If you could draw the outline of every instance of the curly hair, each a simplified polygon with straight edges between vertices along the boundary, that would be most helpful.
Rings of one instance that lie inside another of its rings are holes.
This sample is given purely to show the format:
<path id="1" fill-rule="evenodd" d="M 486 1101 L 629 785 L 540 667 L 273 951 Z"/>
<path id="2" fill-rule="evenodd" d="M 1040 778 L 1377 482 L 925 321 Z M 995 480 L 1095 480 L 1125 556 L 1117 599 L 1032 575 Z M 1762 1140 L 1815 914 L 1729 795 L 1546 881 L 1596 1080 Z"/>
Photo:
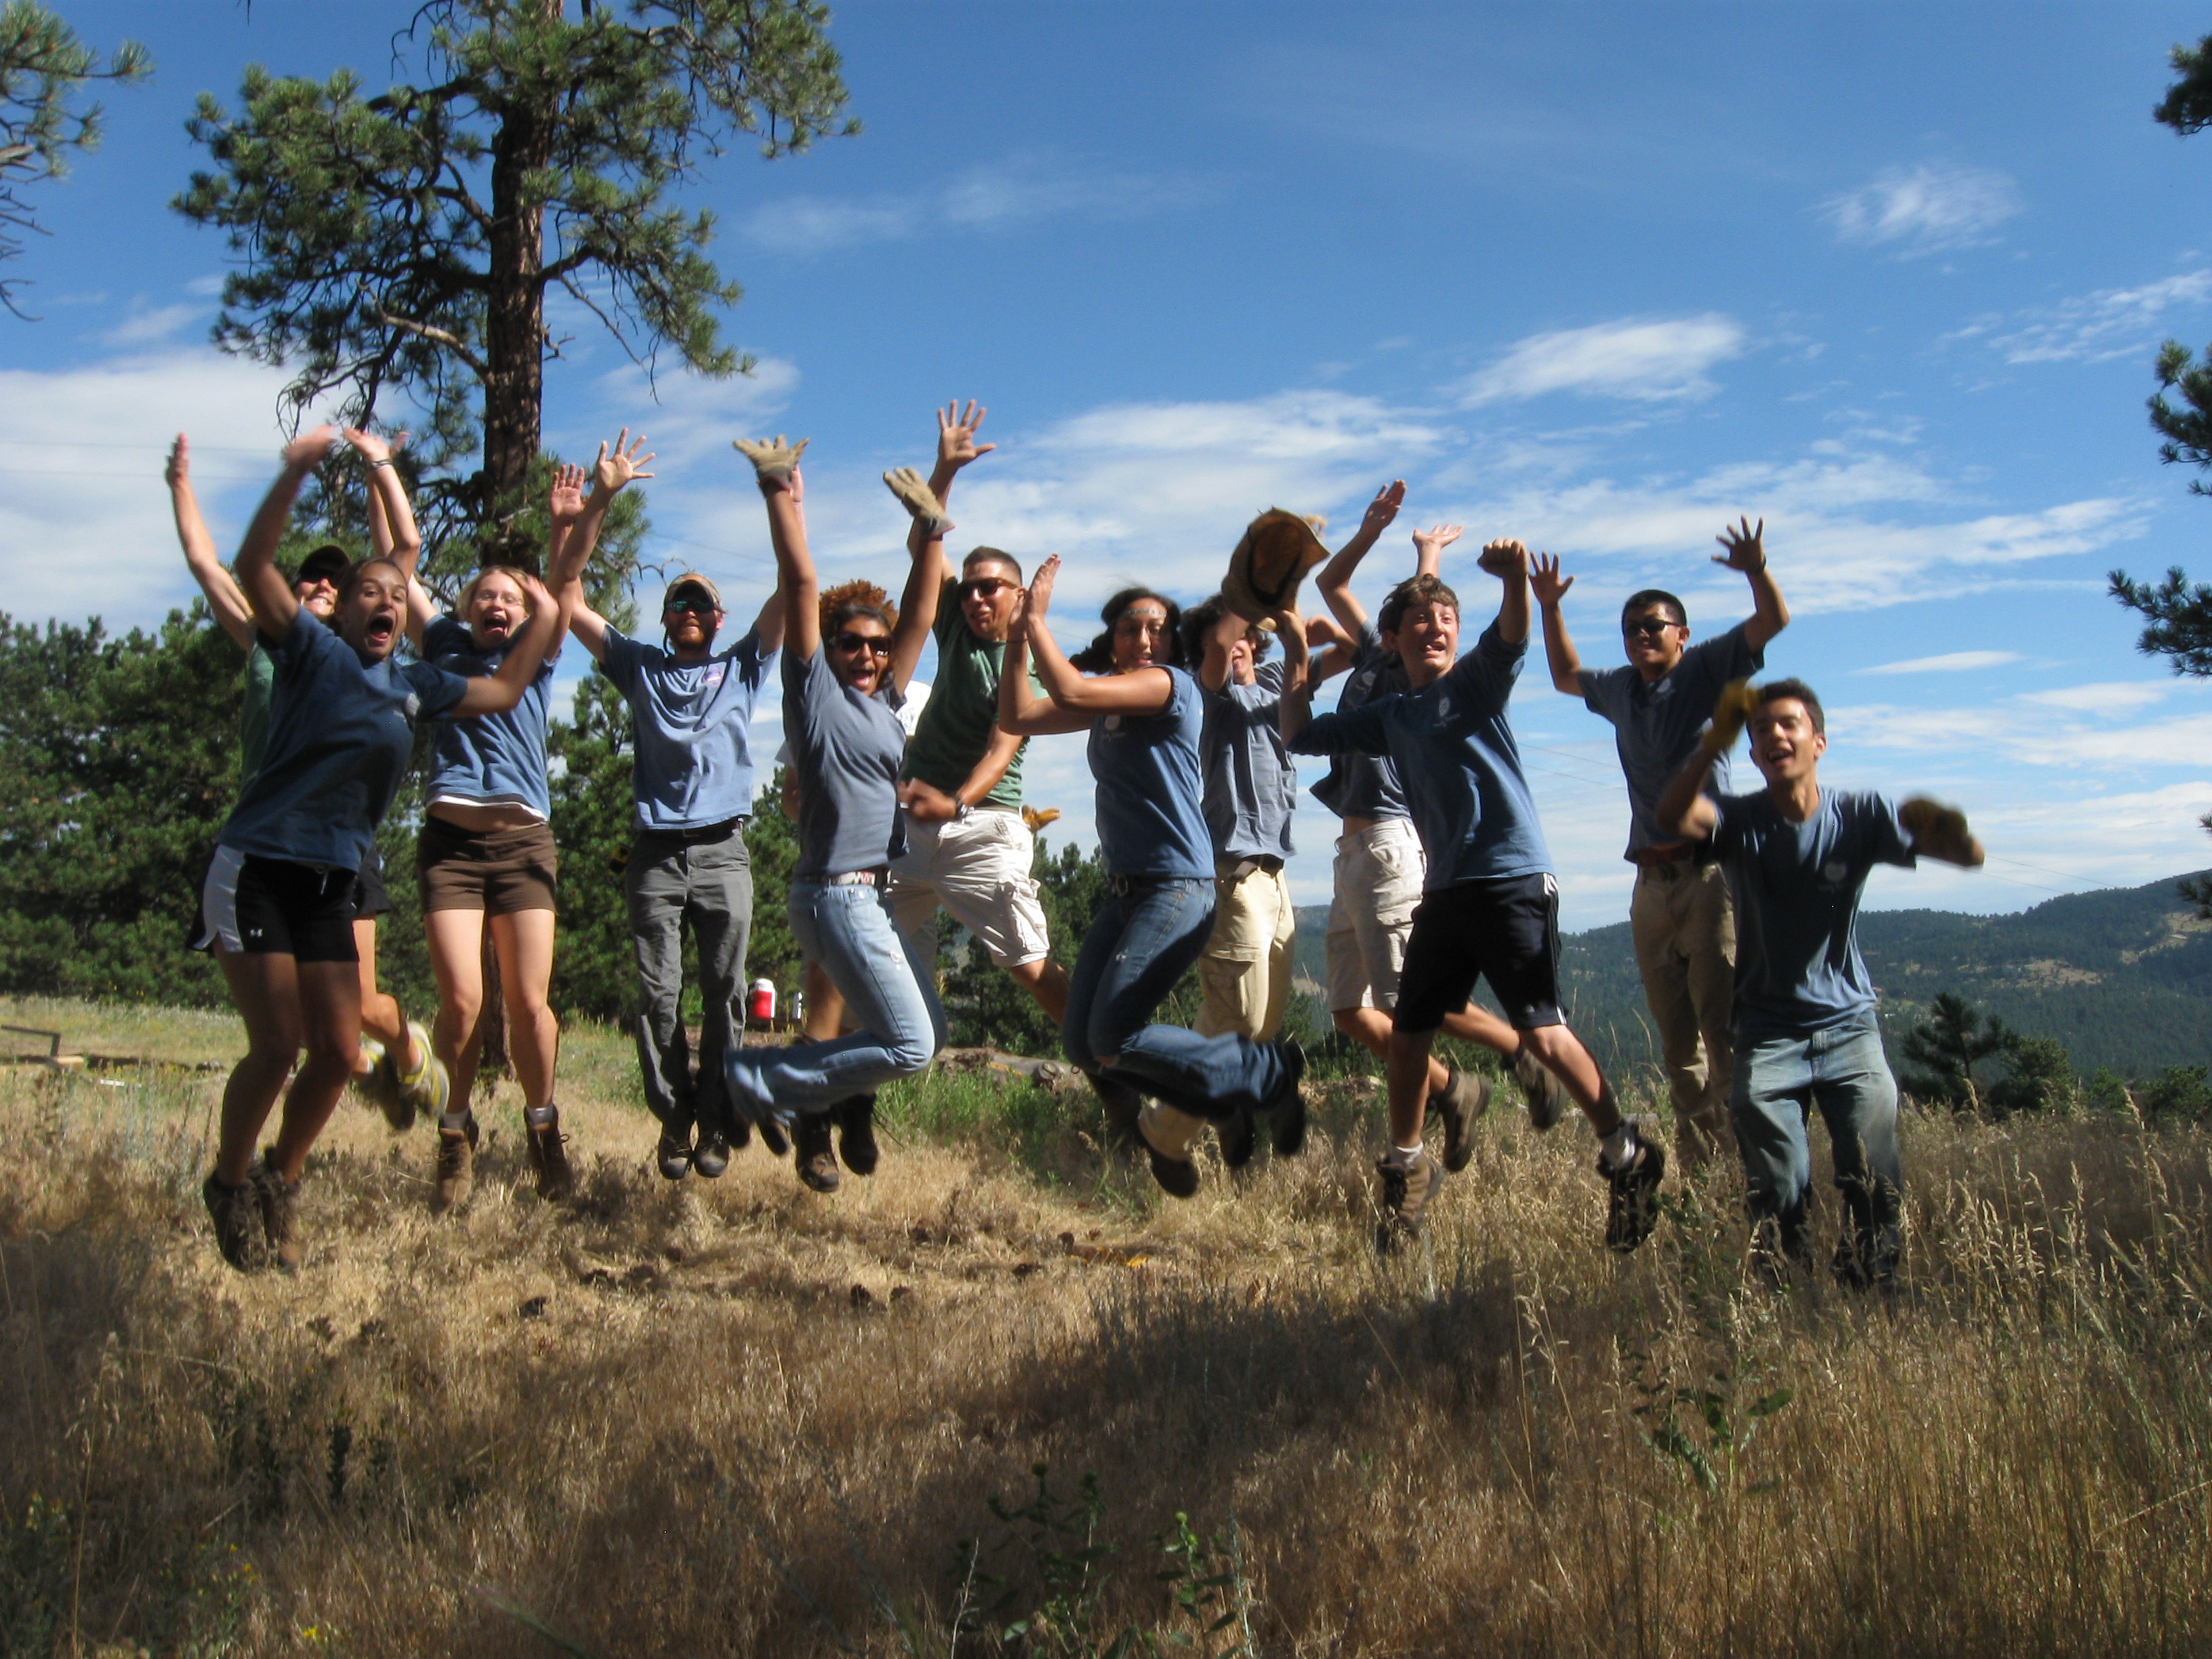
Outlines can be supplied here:
<path id="1" fill-rule="evenodd" d="M 1089 645 L 1070 657 L 1071 665 L 1086 673 L 1107 673 L 1114 671 L 1113 637 L 1120 618 L 1135 602 L 1151 600 L 1164 605 L 1166 614 L 1165 641 L 1166 665 L 1182 666 L 1186 660 L 1182 634 L 1182 609 L 1174 600 L 1148 587 L 1133 586 L 1116 592 L 1103 605 L 1100 614 L 1105 627 Z"/>
<path id="2" fill-rule="evenodd" d="M 1183 614 L 1181 628 L 1184 660 L 1192 663 L 1203 662 L 1207 638 L 1230 613 L 1225 597 L 1218 593 Z M 1247 623 L 1246 636 L 1252 645 L 1254 661 L 1263 660 L 1273 645 L 1272 633 Z"/>
<path id="3" fill-rule="evenodd" d="M 835 635 L 854 616 L 868 615 L 880 622 L 887 631 L 896 632 L 899 612 L 883 587 L 865 580 L 854 580 L 820 591 L 817 601 L 820 632 L 825 639 Z"/>

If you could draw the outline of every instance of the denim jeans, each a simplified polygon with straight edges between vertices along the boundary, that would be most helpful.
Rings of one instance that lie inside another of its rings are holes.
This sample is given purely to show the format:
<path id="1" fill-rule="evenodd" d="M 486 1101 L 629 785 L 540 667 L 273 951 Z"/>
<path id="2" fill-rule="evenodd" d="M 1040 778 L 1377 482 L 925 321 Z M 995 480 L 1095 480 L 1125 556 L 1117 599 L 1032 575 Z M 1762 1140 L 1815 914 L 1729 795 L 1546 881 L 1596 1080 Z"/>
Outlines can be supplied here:
<path id="1" fill-rule="evenodd" d="M 1215 883 L 1204 878 L 1133 884 L 1123 892 L 1108 891 L 1082 945 L 1071 981 L 1062 1042 L 1068 1059 L 1094 1081 L 1138 1090 L 1182 1111 L 1218 1121 L 1265 1109 L 1267 1101 L 1288 1077 L 1279 1050 L 1235 1035 L 1203 1037 L 1184 1028 L 1148 1023 L 1153 1012 L 1200 954 L 1211 933 Z"/>
<path id="2" fill-rule="evenodd" d="M 857 1030 L 833 1040 L 729 1050 L 724 1065 L 732 1101 L 752 1121 L 789 1121 L 798 1114 L 823 1112 L 840 1100 L 922 1070 L 946 1040 L 946 1025 L 929 969 L 893 930 L 887 895 L 876 885 L 793 882 L 790 888 L 787 911 L 798 943 L 809 958 L 821 964 L 844 998 Z"/>
<path id="3" fill-rule="evenodd" d="M 1901 1170 L 1898 1140 L 1898 1091 L 1885 1058 L 1875 1017 L 1870 1012 L 1850 1022 L 1802 1036 L 1736 1040 L 1731 1114 L 1747 1178 L 1748 1203 L 1754 1227 L 1770 1218 L 1778 1225 L 1782 1249 L 1802 1260 L 1808 1257 L 1808 1215 L 1811 1174 L 1807 1126 L 1811 1110 L 1817 1107 L 1830 1132 L 1836 1184 L 1844 1195 L 1850 1224 L 1838 1261 L 1875 1277 L 1893 1270 L 1899 1256 Z"/>
<path id="4" fill-rule="evenodd" d="M 750 926 L 753 894 L 748 854 L 740 824 L 720 840 L 687 842 L 679 836 L 639 830 L 623 877 L 639 986 L 636 1042 L 647 1103 L 658 1119 L 679 1132 L 696 1120 L 713 1127 L 726 1119 L 722 1060 L 742 1022 L 736 1013 Z M 704 1003 L 697 1080 L 695 1086 L 684 1027 L 678 1014 L 682 985 L 681 930 L 688 923 L 697 944 Z"/>

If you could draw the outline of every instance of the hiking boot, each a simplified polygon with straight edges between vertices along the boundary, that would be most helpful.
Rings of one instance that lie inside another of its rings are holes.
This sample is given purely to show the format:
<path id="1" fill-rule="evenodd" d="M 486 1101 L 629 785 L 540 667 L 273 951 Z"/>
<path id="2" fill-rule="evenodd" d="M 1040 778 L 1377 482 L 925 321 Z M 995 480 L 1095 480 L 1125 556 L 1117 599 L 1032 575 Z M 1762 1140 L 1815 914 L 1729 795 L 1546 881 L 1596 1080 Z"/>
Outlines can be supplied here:
<path id="1" fill-rule="evenodd" d="M 839 1133 L 838 1146 L 845 1167 L 857 1176 L 870 1176 L 878 1165 L 879 1149 L 874 1135 L 873 1118 L 877 1096 L 872 1091 L 846 1098 L 832 1109 Z"/>
<path id="2" fill-rule="evenodd" d="M 1155 1103 L 1146 1105 L 1137 1121 L 1137 1133 L 1147 1150 L 1152 1172 L 1158 1184 L 1172 1197 L 1188 1199 L 1196 1195 L 1200 1184 L 1199 1176 L 1188 1152 L 1204 1121 L 1172 1107 Z"/>
<path id="3" fill-rule="evenodd" d="M 253 1273 L 266 1264 L 266 1233 L 256 1180 L 234 1187 L 223 1183 L 212 1171 L 203 1184 L 203 1199 L 214 1225 L 219 1251 L 228 1263 L 240 1273 Z"/>
<path id="4" fill-rule="evenodd" d="M 700 1126 L 696 1141 L 690 1152 L 690 1167 L 704 1179 L 716 1179 L 725 1173 L 729 1162 L 730 1148 L 727 1131 L 718 1122 L 710 1127 L 703 1124 Z"/>
<path id="5" fill-rule="evenodd" d="M 1616 1170 L 1601 1155 L 1597 1170 L 1608 1182 L 1610 1192 L 1605 1239 L 1608 1248 L 1619 1253 L 1631 1253 L 1648 1237 L 1655 1227 L 1658 1215 L 1656 1200 L 1666 1163 L 1663 1147 L 1637 1132 L 1637 1152 L 1626 1166 Z"/>
<path id="6" fill-rule="evenodd" d="M 841 1184 L 840 1169 L 831 1143 L 833 1125 L 830 1115 L 823 1113 L 801 1113 L 793 1124 L 794 1154 L 798 1174 L 803 1183 L 815 1191 L 825 1193 L 836 1191 Z"/>
<path id="7" fill-rule="evenodd" d="M 691 1125 L 686 1122 L 664 1124 L 659 1140 L 656 1155 L 659 1171 L 664 1178 L 672 1181 L 682 1180 L 691 1167 Z"/>
<path id="8" fill-rule="evenodd" d="M 574 1188 L 574 1174 L 565 1151 L 565 1137 L 560 1130 L 557 1106 L 550 1103 L 544 1109 L 525 1109 L 526 1143 L 532 1166 L 536 1175 L 536 1191 L 542 1199 L 555 1200 L 567 1196 Z"/>
<path id="9" fill-rule="evenodd" d="M 1537 1058 L 1533 1051 L 1525 1042 L 1516 1055 L 1512 1065 L 1515 1077 L 1523 1092 L 1530 1127 L 1545 1132 L 1556 1126 L 1576 1103 L 1559 1079 Z"/>
<path id="10" fill-rule="evenodd" d="M 1285 1067 L 1285 1077 L 1267 1103 L 1272 1148 L 1278 1157 L 1295 1156 L 1304 1149 L 1308 1116 L 1301 1085 L 1307 1060 L 1301 1044 L 1295 1039 L 1283 1039 L 1274 1045 Z"/>
<path id="11" fill-rule="evenodd" d="M 1256 1151 L 1256 1121 L 1252 1112 L 1239 1110 L 1231 1118 L 1216 1125 L 1223 1162 L 1231 1170 L 1238 1170 L 1248 1164 Z"/>
<path id="12" fill-rule="evenodd" d="M 479 1127 L 471 1113 L 465 1113 L 459 1124 L 452 1124 L 441 1115 L 432 1207 L 433 1214 L 443 1214 L 463 1204 L 470 1197 L 473 1183 L 473 1156 L 479 1137 Z"/>
<path id="13" fill-rule="evenodd" d="M 1377 1225 L 1376 1241 L 1378 1252 L 1387 1255 L 1419 1237 L 1425 1207 L 1443 1180 L 1443 1168 L 1424 1151 L 1409 1164 L 1399 1164 L 1387 1156 L 1376 1163 L 1382 1187 L 1382 1218 Z"/>
<path id="14" fill-rule="evenodd" d="M 782 1126 L 772 1119 L 763 1121 L 757 1127 L 762 1145 L 770 1156 L 780 1158 L 790 1152 L 791 1142 Z M 732 1144 L 741 1146 L 745 1143 L 739 1139 Z"/>
<path id="15" fill-rule="evenodd" d="M 296 1273 L 304 1255 L 303 1247 L 295 1231 L 295 1212 L 300 1182 L 285 1180 L 276 1168 L 273 1147 L 265 1149 L 262 1166 L 255 1174 L 261 1220 L 273 1264 L 286 1273 Z"/>
<path id="16" fill-rule="evenodd" d="M 1474 1120 L 1486 1111 L 1492 1089 L 1486 1077 L 1449 1066 L 1444 1088 L 1431 1094 L 1426 1109 L 1442 1117 L 1445 1131 L 1443 1168 L 1455 1174 L 1467 1169 L 1473 1155 L 1473 1131 Z"/>
<path id="17" fill-rule="evenodd" d="M 409 1021 L 407 1030 L 420 1056 L 420 1065 L 411 1072 L 395 1062 L 396 1095 L 404 1121 L 388 1109 L 387 1115 L 397 1129 L 410 1127 L 417 1115 L 442 1117 L 448 1107 L 450 1082 L 447 1069 L 432 1051 L 429 1034 L 418 1022 Z"/>
<path id="18" fill-rule="evenodd" d="M 1093 1074 L 1090 1079 L 1100 1102 L 1107 1130 L 1107 1141 L 1109 1146 L 1133 1147 L 1139 1143 L 1138 1121 L 1145 1103 L 1141 1093 L 1121 1079 Z"/>

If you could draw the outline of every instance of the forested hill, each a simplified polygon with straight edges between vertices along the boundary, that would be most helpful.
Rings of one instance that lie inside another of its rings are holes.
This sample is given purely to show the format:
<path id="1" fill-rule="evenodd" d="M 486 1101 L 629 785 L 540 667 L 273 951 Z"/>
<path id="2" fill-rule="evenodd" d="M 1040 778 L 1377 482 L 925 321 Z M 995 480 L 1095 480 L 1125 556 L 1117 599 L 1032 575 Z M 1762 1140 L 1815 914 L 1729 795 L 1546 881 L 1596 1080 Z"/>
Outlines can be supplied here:
<path id="1" fill-rule="evenodd" d="M 2084 1076 L 2103 1066 L 2130 1077 L 2212 1059 L 2212 924 L 2200 921 L 2176 890 L 2179 876 L 2132 889 L 2105 890 L 2055 899 L 2023 912 L 1988 917 L 1919 909 L 1865 913 L 1860 921 L 1861 945 L 1882 997 L 1882 1018 L 1892 1047 L 1938 992 L 1956 992 L 2025 1034 L 2057 1038 Z M 1627 922 L 1566 937 L 1562 965 L 1573 1024 L 1609 1067 L 1649 1062 L 1655 1057 Z M 1300 908 L 1298 951 L 1302 973 L 1321 979 L 1326 906 Z"/>

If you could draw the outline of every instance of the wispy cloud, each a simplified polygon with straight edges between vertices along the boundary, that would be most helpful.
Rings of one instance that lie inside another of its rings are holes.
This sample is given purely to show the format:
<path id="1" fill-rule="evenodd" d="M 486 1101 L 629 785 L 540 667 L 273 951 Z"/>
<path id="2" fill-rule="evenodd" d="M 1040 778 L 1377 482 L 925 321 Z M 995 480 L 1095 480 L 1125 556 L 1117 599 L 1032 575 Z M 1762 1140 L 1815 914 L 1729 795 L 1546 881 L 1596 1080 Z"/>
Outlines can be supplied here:
<path id="1" fill-rule="evenodd" d="M 1566 392 L 1647 402 L 1703 398 L 1718 389 L 1705 374 L 1714 364 L 1741 356 L 1746 331 L 1735 319 L 1720 313 L 1675 319 L 1625 319 L 1574 330 L 1556 331 L 1529 337 L 1512 346 L 1499 361 L 1472 378 L 1462 389 L 1462 401 L 1468 408 Z"/>
<path id="2" fill-rule="evenodd" d="M 1902 256 L 1910 257 L 1987 242 L 1996 227 L 2022 210 L 2018 191 L 2009 176 L 1996 171 L 1943 163 L 1924 163 L 1917 166 L 1887 169 L 1858 188 L 1827 199 L 1820 210 L 1839 240 L 1859 246 L 1894 246 Z"/>
<path id="3" fill-rule="evenodd" d="M 1946 337 L 1950 340 L 1982 338 L 2010 364 L 2064 361 L 2098 362 L 2148 353 L 2160 331 L 2160 319 L 2168 312 L 2203 307 L 2212 301 L 2212 269 L 2199 269 L 2131 288 L 2106 289 L 2007 316 L 2001 313 L 1983 317 Z"/>
<path id="4" fill-rule="evenodd" d="M 1863 675 L 1914 675 L 1937 672 L 1966 672 L 2000 666 L 2021 660 L 2021 653 L 2008 651 L 1979 650 L 1959 652 L 1896 661 L 1855 671 Z"/>
<path id="5" fill-rule="evenodd" d="M 757 208 L 744 222 L 744 234 L 757 243 L 805 256 L 871 242 L 908 240 L 947 232 L 989 232 L 1054 218 L 1133 219 L 1194 206 L 1218 193 L 1217 182 L 1192 175 L 1156 175 L 1090 172 L 1051 161 L 1024 158 L 970 171 L 925 191 L 852 198 L 794 197 Z"/>
<path id="6" fill-rule="evenodd" d="M 102 344 L 119 348 L 141 347 L 165 341 L 182 327 L 204 315 L 208 308 L 203 304 L 179 303 L 156 307 L 136 308 L 119 323 L 103 331 L 99 337 Z"/>

